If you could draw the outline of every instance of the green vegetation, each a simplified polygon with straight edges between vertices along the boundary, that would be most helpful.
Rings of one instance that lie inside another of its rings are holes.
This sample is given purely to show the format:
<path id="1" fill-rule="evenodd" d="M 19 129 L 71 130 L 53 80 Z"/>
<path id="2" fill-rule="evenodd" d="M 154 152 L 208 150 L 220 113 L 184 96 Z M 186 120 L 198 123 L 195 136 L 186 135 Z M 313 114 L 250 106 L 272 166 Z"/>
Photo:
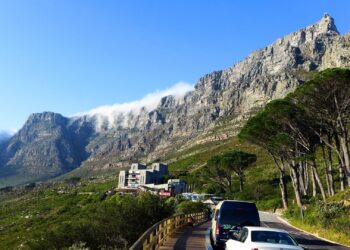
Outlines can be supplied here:
<path id="1" fill-rule="evenodd" d="M 239 134 L 240 138 L 260 146 L 271 156 L 280 174 L 281 195 L 284 208 L 288 208 L 288 195 L 286 181 L 286 168 L 288 167 L 290 171 L 296 202 L 299 207 L 303 206 L 302 196 L 309 196 L 309 185 L 313 185 L 312 196 L 316 197 L 317 187 L 325 203 L 327 197 L 335 194 L 334 174 L 333 170 L 338 164 L 340 189 L 344 191 L 346 178 L 350 187 L 350 161 L 348 129 L 350 118 L 350 91 L 349 87 L 350 77 L 350 69 L 329 69 L 315 75 L 313 79 L 300 87 L 293 93 L 283 99 L 270 102 L 263 110 L 249 120 Z M 318 149 L 322 149 L 322 158 L 326 170 L 325 181 L 327 185 L 327 195 L 319 173 Z"/>
<path id="2" fill-rule="evenodd" d="M 311 232 L 320 236 L 346 245 L 350 245 L 350 188 L 345 191 L 339 193 L 335 196 L 328 199 L 327 202 L 312 200 L 308 203 L 304 212 L 304 217 L 302 220 L 300 209 L 297 207 L 293 206 L 286 210 L 284 214 L 287 219 L 294 225 L 307 231 Z"/>
<path id="3" fill-rule="evenodd" d="M 82 182 L 76 189 L 67 184 L 63 183 L 59 184 L 51 184 L 41 187 L 34 187 L 30 190 L 26 189 L 11 192 L 1 193 L 0 198 L 0 249 L 13 249 L 17 248 L 22 244 L 26 246 L 33 240 L 37 238 L 39 234 L 56 229 L 60 225 L 74 221 L 78 221 L 82 214 L 86 212 L 93 205 L 101 202 L 101 197 L 106 189 L 113 187 L 116 183 L 114 179 L 97 183 L 90 181 Z"/>
<path id="4" fill-rule="evenodd" d="M 241 151 L 233 150 L 224 153 L 220 155 L 216 155 L 210 158 L 205 166 L 201 169 L 201 173 L 204 180 L 204 182 L 210 182 L 220 187 L 225 192 L 226 196 L 231 196 L 233 191 L 233 179 L 232 177 L 234 173 L 238 176 L 240 185 L 240 191 L 243 192 L 243 185 L 244 173 L 248 167 L 252 165 L 256 160 L 256 155 L 247 153 Z"/>
<path id="5" fill-rule="evenodd" d="M 59 249 L 70 246 L 76 243 L 83 242 L 88 247 L 93 249 L 110 248 L 126 249 L 132 243 L 148 228 L 157 222 L 171 215 L 174 207 L 170 206 L 158 197 L 149 193 L 145 193 L 140 196 L 134 197 L 129 195 L 123 196 L 113 196 L 100 203 L 92 205 L 79 213 L 79 217 L 76 217 L 74 220 L 66 221 L 48 232 L 40 233 L 35 239 L 29 243 L 30 249 Z"/>
<path id="6" fill-rule="evenodd" d="M 116 178 L 104 180 L 93 179 L 68 178 L 64 182 L 48 184 L 43 186 L 29 185 L 25 188 L 9 190 L 0 193 L 0 249 L 67 249 L 73 245 L 93 249 L 127 249 L 144 231 L 157 222 L 176 213 L 190 213 L 203 211 L 203 204 L 176 198 L 162 199 L 149 193 L 144 193 L 136 197 L 129 195 L 119 195 L 113 192 L 105 193 L 109 190 L 113 191 L 117 184 Z"/>
<path id="7" fill-rule="evenodd" d="M 205 206 L 200 202 L 194 202 L 190 200 L 187 200 L 183 201 L 176 206 L 175 211 L 176 214 L 186 214 L 202 212 L 205 208 Z"/>
<path id="8" fill-rule="evenodd" d="M 253 167 L 246 169 L 244 179 L 245 183 L 244 190 L 240 193 L 239 186 L 239 178 L 233 175 L 232 186 L 233 186 L 232 195 L 235 199 L 247 200 L 256 202 L 259 208 L 267 210 L 282 206 L 279 196 L 278 190 L 278 172 L 272 160 L 263 149 L 248 142 L 239 140 L 236 136 L 226 140 L 208 143 L 201 145 L 197 145 L 192 148 L 187 149 L 183 154 L 182 158 L 170 164 L 170 172 L 171 177 L 181 178 L 187 182 L 194 191 L 208 193 L 218 194 L 222 195 L 225 191 L 219 186 L 202 178 L 202 169 L 206 164 L 209 159 L 217 155 L 221 155 L 227 152 L 236 150 L 250 153 L 256 155 L 257 159 Z M 171 157 L 177 157 L 181 158 L 181 154 L 177 153 Z M 197 152 L 191 156 L 190 152 Z M 291 188 L 290 184 L 288 187 Z"/>

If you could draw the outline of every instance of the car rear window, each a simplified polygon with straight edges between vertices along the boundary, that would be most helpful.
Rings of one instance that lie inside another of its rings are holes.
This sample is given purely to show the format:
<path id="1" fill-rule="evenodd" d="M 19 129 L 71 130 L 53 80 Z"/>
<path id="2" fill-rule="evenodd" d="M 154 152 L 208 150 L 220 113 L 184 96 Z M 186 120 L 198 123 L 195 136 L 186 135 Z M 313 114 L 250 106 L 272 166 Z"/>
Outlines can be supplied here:
<path id="1" fill-rule="evenodd" d="M 297 244 L 295 240 L 287 233 L 278 232 L 268 231 L 252 231 L 251 234 L 251 241 L 254 242 L 261 242 L 278 244 L 291 245 L 296 246 Z"/>
<path id="2" fill-rule="evenodd" d="M 220 216 L 220 223 L 225 224 L 229 224 L 233 226 L 259 226 L 260 224 L 259 216 L 255 204 L 251 203 L 244 203 L 230 202 L 228 203 L 224 203 L 222 206 Z"/>

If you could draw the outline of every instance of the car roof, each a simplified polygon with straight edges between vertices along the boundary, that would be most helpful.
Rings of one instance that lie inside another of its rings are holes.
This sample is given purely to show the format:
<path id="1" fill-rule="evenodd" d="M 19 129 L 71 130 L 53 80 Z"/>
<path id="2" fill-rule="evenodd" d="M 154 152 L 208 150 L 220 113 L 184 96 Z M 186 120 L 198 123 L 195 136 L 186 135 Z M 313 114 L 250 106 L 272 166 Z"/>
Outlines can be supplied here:
<path id="1" fill-rule="evenodd" d="M 246 201 L 236 200 L 224 200 L 220 201 L 216 206 L 216 210 L 217 209 L 221 208 L 222 204 L 228 202 L 241 203 L 256 204 L 253 202 Z"/>
<path id="2" fill-rule="evenodd" d="M 269 231 L 274 232 L 289 233 L 286 230 L 274 228 L 264 227 L 249 226 L 245 226 L 245 228 L 246 228 L 250 231 Z"/>

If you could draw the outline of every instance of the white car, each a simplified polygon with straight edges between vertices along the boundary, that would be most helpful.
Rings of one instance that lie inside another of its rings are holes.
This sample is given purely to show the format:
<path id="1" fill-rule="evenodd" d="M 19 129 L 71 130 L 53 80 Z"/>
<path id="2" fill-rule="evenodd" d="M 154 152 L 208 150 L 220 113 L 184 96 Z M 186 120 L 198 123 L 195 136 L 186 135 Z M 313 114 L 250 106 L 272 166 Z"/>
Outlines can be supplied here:
<path id="1" fill-rule="evenodd" d="M 291 250 L 304 250 L 298 244 L 290 235 L 287 231 L 278 229 L 262 227 L 244 227 L 240 232 L 238 236 L 237 240 L 231 239 L 226 242 L 226 249 L 229 250 Z"/>

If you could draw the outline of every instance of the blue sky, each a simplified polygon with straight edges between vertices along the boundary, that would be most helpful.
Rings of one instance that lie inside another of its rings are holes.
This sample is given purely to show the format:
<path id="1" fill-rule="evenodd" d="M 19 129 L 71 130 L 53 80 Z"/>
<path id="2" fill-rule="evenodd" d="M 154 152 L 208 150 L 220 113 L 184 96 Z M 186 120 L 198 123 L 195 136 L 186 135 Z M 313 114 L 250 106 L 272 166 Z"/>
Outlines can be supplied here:
<path id="1" fill-rule="evenodd" d="M 344 33 L 350 30 L 350 1 L 340 0 L 299 0 L 289 1 L 267 0 L 263 1 L 243 0 L 239 1 L 229 0 L 166 0 L 109 0 L 100 1 L 78 0 L 1 0 L 0 8 L 0 130 L 19 129 L 32 112 L 53 111 L 67 116 L 92 109 L 100 106 L 135 101 L 154 91 L 167 89 L 181 81 L 193 84 L 203 75 L 214 70 L 227 68 L 247 56 L 250 52 L 267 45 L 282 36 L 318 21 L 325 11 L 334 17 L 339 31 Z"/>

